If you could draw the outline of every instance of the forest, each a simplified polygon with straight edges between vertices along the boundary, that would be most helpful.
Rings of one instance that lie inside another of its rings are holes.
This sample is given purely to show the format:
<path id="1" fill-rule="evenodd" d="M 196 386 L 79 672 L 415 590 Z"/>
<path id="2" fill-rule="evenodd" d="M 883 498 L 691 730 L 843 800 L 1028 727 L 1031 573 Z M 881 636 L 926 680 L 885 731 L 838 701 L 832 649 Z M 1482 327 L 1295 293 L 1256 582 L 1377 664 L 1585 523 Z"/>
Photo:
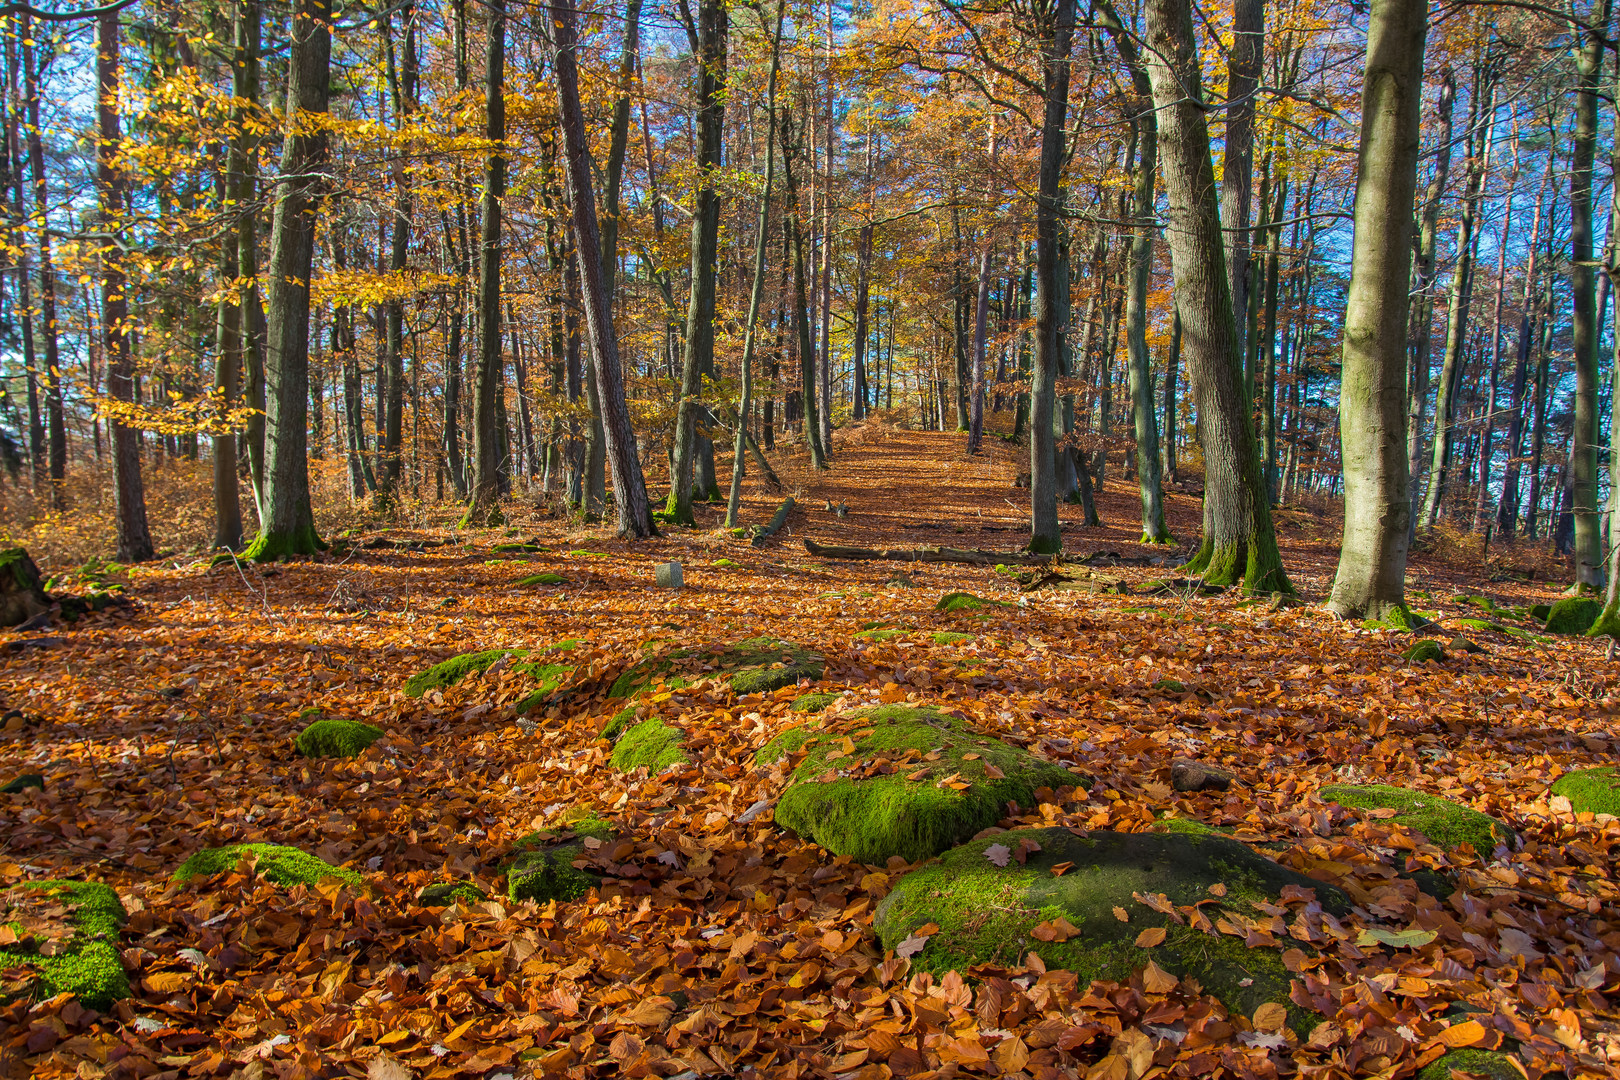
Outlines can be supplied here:
<path id="1" fill-rule="evenodd" d="M 442 1080 L 584 1077 L 1090 1080 L 1599 1077 L 1620 1073 L 1620 676 L 1620 12 L 1607 0 L 387 0 L 0 1 L 0 1077 Z"/>

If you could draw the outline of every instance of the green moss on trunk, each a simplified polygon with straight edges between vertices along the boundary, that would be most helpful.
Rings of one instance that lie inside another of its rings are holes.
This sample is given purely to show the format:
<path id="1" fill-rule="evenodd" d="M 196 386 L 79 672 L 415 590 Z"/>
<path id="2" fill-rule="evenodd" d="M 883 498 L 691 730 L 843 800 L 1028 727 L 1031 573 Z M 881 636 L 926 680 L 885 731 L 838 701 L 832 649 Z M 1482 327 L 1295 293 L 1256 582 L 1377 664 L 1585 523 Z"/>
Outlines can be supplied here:
<path id="1" fill-rule="evenodd" d="M 328 548 L 312 525 L 297 531 L 288 533 L 263 532 L 238 556 L 244 560 L 260 563 L 276 561 L 283 558 L 314 555 Z"/>

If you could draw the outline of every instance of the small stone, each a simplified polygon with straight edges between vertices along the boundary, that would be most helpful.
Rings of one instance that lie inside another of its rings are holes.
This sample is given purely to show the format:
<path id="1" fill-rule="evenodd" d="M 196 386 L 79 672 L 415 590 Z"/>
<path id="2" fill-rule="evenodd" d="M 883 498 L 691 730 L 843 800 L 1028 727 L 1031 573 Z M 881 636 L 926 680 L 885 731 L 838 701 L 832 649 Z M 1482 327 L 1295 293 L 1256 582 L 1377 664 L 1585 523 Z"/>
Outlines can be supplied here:
<path id="1" fill-rule="evenodd" d="M 1465 636 L 1457 635 L 1452 639 L 1447 647 L 1451 652 L 1484 653 L 1485 649 Z"/>
<path id="2" fill-rule="evenodd" d="M 664 564 L 659 564 L 656 569 L 656 582 L 659 588 L 679 589 L 683 587 L 682 563 L 672 561 Z"/>
<path id="3" fill-rule="evenodd" d="M 1177 792 L 1227 791 L 1235 776 L 1228 771 L 1186 759 L 1176 759 L 1171 765 L 1171 785 Z"/>

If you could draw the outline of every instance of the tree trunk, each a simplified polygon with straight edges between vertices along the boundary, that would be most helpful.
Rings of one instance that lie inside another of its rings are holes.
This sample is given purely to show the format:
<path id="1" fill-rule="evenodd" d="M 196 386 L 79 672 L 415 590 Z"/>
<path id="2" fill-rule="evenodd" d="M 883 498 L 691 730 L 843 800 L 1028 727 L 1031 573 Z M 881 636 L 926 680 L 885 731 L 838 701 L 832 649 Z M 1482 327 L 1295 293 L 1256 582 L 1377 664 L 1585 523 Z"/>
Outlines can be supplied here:
<path id="1" fill-rule="evenodd" d="M 640 538 L 656 536 L 627 407 L 609 298 L 604 283 L 600 236 L 591 171 L 590 152 L 578 87 L 576 13 L 572 0 L 564 0 L 550 7 L 554 36 L 554 62 L 576 252 L 586 326 L 604 426 L 605 453 L 611 465 L 620 534 Z"/>
<path id="2" fill-rule="evenodd" d="M 122 143 L 119 101 L 120 33 L 118 12 L 104 8 L 98 18 L 97 57 L 98 96 L 97 105 L 99 135 L 97 177 L 103 240 L 100 253 L 103 342 L 109 392 L 117 402 L 135 402 L 131 344 L 129 339 L 127 285 L 122 256 L 123 224 L 119 218 L 125 206 L 128 180 L 116 161 Z M 112 437 L 117 558 L 124 563 L 150 560 L 155 555 L 148 526 L 140 457 L 139 433 L 116 415 L 110 419 Z"/>
<path id="3" fill-rule="evenodd" d="M 475 412 L 473 431 L 473 477 L 470 504 L 460 527 L 496 526 L 505 521 L 500 509 L 503 432 L 499 420 L 499 400 L 504 390 L 500 294 L 502 263 L 502 204 L 506 191 L 506 133 L 504 95 L 506 12 L 504 0 L 492 0 L 487 7 L 488 38 L 485 74 L 486 119 L 485 138 L 491 146 L 485 157 L 481 208 L 477 302 L 477 358 L 474 384 Z"/>
<path id="4" fill-rule="evenodd" d="M 1370 14 L 1356 198 L 1351 282 L 1347 293 L 1340 402 L 1340 429 L 1343 459 L 1345 520 L 1339 565 L 1328 607 L 1339 617 L 1407 622 L 1404 596 L 1411 504 L 1404 432 L 1407 366 L 1405 332 L 1409 317 L 1412 215 L 1419 145 L 1427 8 L 1398 0 L 1375 0 Z"/>
<path id="5" fill-rule="evenodd" d="M 308 366 L 311 279 L 317 218 L 328 167 L 325 129 L 298 124 L 286 132 L 278 174 L 267 285 L 266 440 L 264 515 L 258 536 L 243 556 L 263 562 L 291 555 L 312 554 L 326 547 L 316 533 L 310 500 L 307 468 Z M 329 0 L 295 0 L 292 14 L 288 74 L 287 115 L 326 114 L 329 99 L 331 27 Z"/>
<path id="6" fill-rule="evenodd" d="M 43 364 L 40 372 L 43 392 L 48 464 L 47 476 L 52 509 L 65 510 L 66 431 L 59 359 L 56 281 L 49 223 L 48 193 L 39 107 L 39 66 L 29 31 L 28 15 L 22 17 L 22 67 L 25 84 L 26 142 L 38 225 L 37 238 L 40 310 L 40 318 L 35 327 L 43 347 Z"/>
<path id="7" fill-rule="evenodd" d="M 1059 220 L 1062 209 L 1062 167 L 1066 158 L 1068 109 L 1072 40 L 1076 13 L 1075 0 L 1055 0 L 1049 25 L 1041 26 L 1044 103 L 1036 203 L 1035 336 L 1030 386 L 1031 417 L 1030 454 L 1031 537 L 1028 548 L 1032 553 L 1049 554 L 1063 550 L 1058 511 L 1053 426 L 1057 376 L 1061 361 L 1059 302 Z"/>
<path id="8" fill-rule="evenodd" d="M 1530 362 L 1537 315 L 1538 285 L 1537 259 L 1546 195 L 1557 154 L 1550 149 L 1536 200 L 1527 252 L 1523 291 L 1511 392 L 1511 405 L 1507 438 L 1507 462 L 1496 517 L 1496 533 L 1511 542 L 1517 531 L 1519 518 L 1521 464 L 1519 459 L 1523 452 L 1525 409 L 1530 380 Z"/>
<path id="9" fill-rule="evenodd" d="M 1197 396 L 1206 467 L 1205 495 L 1208 527 L 1189 571 L 1203 573 L 1207 582 L 1223 585 L 1241 582 L 1247 592 L 1293 591 L 1282 568 L 1258 459 L 1240 360 L 1240 348 L 1229 290 L 1196 45 L 1188 0 L 1148 0 L 1145 6 L 1148 47 L 1145 51 L 1154 98 L 1159 111 L 1159 144 L 1169 205 L 1167 234 L 1189 369 Z"/>
<path id="10" fill-rule="evenodd" d="M 1221 215 L 1225 229 L 1223 239 L 1229 239 L 1225 252 L 1226 268 L 1234 318 L 1238 326 L 1240 346 L 1247 343 L 1250 250 L 1249 239 L 1253 175 L 1255 98 L 1258 88 L 1264 52 L 1263 41 L 1265 0 L 1235 0 L 1233 7 L 1233 42 L 1229 64 L 1221 196 Z M 1249 400 L 1254 398 L 1256 384 L 1254 356 L 1242 356 Z"/>
<path id="11" fill-rule="evenodd" d="M 801 424 L 810 451 L 812 466 L 817 469 L 828 468 L 826 448 L 823 444 L 818 416 L 815 356 L 807 294 L 808 285 L 804 249 L 804 239 L 793 160 L 792 116 L 790 110 L 784 110 L 781 123 L 784 178 L 788 205 L 785 221 L 793 252 L 794 276 L 794 325 L 800 364 L 800 408 Z"/>
<path id="12" fill-rule="evenodd" d="M 1456 84 L 1453 69 L 1448 64 L 1442 69 L 1437 109 L 1438 129 L 1435 147 L 1436 163 L 1423 201 L 1414 273 L 1414 293 L 1417 297 L 1412 328 L 1412 374 L 1408 395 L 1408 441 L 1409 479 L 1413 500 L 1413 512 L 1410 519 L 1414 528 L 1418 518 L 1418 500 L 1421 496 L 1426 406 L 1432 360 L 1435 273 L 1439 215 L 1450 168 Z"/>
<path id="13" fill-rule="evenodd" d="M 993 255 L 993 243 L 987 238 L 980 257 L 972 347 L 969 437 L 967 447 L 968 454 L 976 454 L 980 450 L 983 432 L 985 397 L 985 362 L 988 333 L 990 272 Z"/>

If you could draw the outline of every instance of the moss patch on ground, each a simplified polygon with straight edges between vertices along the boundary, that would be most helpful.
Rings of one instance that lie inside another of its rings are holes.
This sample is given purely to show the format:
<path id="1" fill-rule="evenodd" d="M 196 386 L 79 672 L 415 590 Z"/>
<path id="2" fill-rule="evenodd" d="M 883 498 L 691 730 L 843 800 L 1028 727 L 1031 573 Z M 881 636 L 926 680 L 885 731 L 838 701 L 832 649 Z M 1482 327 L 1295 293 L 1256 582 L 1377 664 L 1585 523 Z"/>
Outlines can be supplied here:
<path id="1" fill-rule="evenodd" d="M 632 727 L 619 738 L 610 759 L 612 766 L 619 771 L 628 772 L 645 765 L 650 773 L 658 773 L 671 766 L 688 760 L 682 746 L 685 737 L 684 732 L 657 719 L 646 719 Z"/>
<path id="2" fill-rule="evenodd" d="M 44 779 L 42 774 L 23 774 L 0 786 L 0 794 L 15 794 L 30 789 L 44 790 Z"/>
<path id="3" fill-rule="evenodd" d="M 789 729 L 761 750 L 755 759 L 764 765 L 807 747 L 775 809 L 775 822 L 835 853 L 880 866 L 893 855 L 914 862 L 930 857 L 995 824 L 1006 814 L 1009 800 L 1027 808 L 1036 805 L 1035 789 L 1078 785 L 1082 781 L 1062 767 L 990 737 L 973 732 L 962 722 L 935 709 L 880 705 L 839 716 L 842 734 L 805 726 Z"/>
<path id="4" fill-rule="evenodd" d="M 1445 848 L 1455 848 L 1464 843 L 1471 844 L 1478 855 L 1488 857 L 1498 843 L 1512 845 L 1516 837 L 1510 828 L 1498 820 L 1464 805 L 1435 795 L 1388 785 L 1331 785 L 1321 789 L 1319 795 L 1323 800 L 1358 809 L 1393 809 L 1397 811 L 1392 820 L 1427 837 L 1435 845 Z"/>
<path id="5" fill-rule="evenodd" d="M 244 859 L 253 857 L 258 875 L 276 884 L 288 887 L 301 884 L 313 887 L 324 878 L 335 877 L 347 884 L 360 885 L 364 879 L 357 872 L 334 866 L 315 856 L 290 846 L 259 843 L 243 843 L 201 850 L 190 857 L 174 872 L 173 879 L 181 882 L 200 877 L 211 877 L 234 869 Z"/>
<path id="6" fill-rule="evenodd" d="M 1075 971 L 1082 986 L 1095 979 L 1123 981 L 1150 961 L 1176 976 L 1195 978 L 1231 1010 L 1247 1016 L 1266 1001 L 1285 1004 L 1295 1031 L 1307 1031 L 1315 1017 L 1290 1003 L 1291 975 L 1281 962 L 1281 948 L 1297 944 L 1284 936 L 1275 947 L 1247 948 L 1243 937 L 1200 931 L 1133 898 L 1163 895 L 1173 906 L 1198 904 L 1213 923 L 1224 909 L 1245 920 L 1262 918 L 1255 903 L 1277 903 L 1286 885 L 1312 890 L 1324 909 L 1340 917 L 1350 912 L 1351 900 L 1338 889 L 1293 872 L 1226 837 L 1144 833 L 1093 832 L 1082 838 L 1063 828 L 1016 830 L 974 841 L 947 852 L 938 862 L 904 875 L 875 913 L 874 926 L 885 949 L 892 949 L 919 927 L 931 922 L 941 928 L 913 958 L 913 969 L 941 973 L 982 963 L 1017 964 L 1033 950 L 1048 967 Z M 1077 930 L 1064 941 L 1037 939 L 1036 927 L 1062 918 Z M 1162 927 L 1166 939 L 1155 947 L 1136 947 L 1139 933 Z M 1003 868 L 988 857 L 993 846 L 1010 852 Z M 1226 895 L 1209 905 L 1216 884 L 1226 887 Z M 1121 922 L 1114 913 L 1117 907 L 1129 913 L 1129 922 Z M 1020 849 L 1029 852 L 1023 865 L 1016 858 Z"/>
<path id="7" fill-rule="evenodd" d="M 1193 819 L 1176 817 L 1159 819 L 1153 826 L 1154 831 L 1165 833 L 1195 836 L 1218 836 L 1227 835 L 1233 832 L 1233 826 L 1215 826 Z"/>
<path id="8" fill-rule="evenodd" d="M 685 649 L 640 662 L 621 674 L 610 688 L 610 697 L 634 696 L 664 681 L 675 684 L 668 676 L 677 672 L 688 681 L 704 675 L 725 680 L 738 695 L 767 692 L 795 684 L 802 679 L 821 679 L 825 669 L 824 658 L 805 647 L 770 637 L 754 637 L 717 649 Z"/>
<path id="9" fill-rule="evenodd" d="M 979 597 L 973 594 L 962 592 L 953 592 L 942 596 L 936 605 L 936 610 L 940 612 L 974 611 L 994 607 L 1012 606 L 1003 602 Z"/>
<path id="10" fill-rule="evenodd" d="M 515 583 L 518 587 L 541 586 L 559 586 L 567 583 L 567 579 L 561 575 L 553 572 L 543 572 L 522 578 Z"/>
<path id="11" fill-rule="evenodd" d="M 1445 658 L 1445 654 L 1441 645 L 1432 638 L 1423 638 L 1402 651 L 1401 655 L 1404 660 L 1410 663 L 1442 662 Z"/>
<path id="12" fill-rule="evenodd" d="M 859 631 L 853 635 L 853 639 L 877 643 L 897 639 L 913 632 L 910 628 L 898 626 L 891 626 Z"/>
<path id="13" fill-rule="evenodd" d="M 308 725 L 296 738 L 295 746 L 299 754 L 307 758 L 352 758 L 362 753 L 385 734 L 382 729 L 369 724 L 345 719 L 319 719 Z"/>
<path id="14" fill-rule="evenodd" d="M 480 887 L 470 882 L 441 882 L 429 885 L 420 892 L 417 898 L 419 903 L 425 907 L 447 907 L 453 903 L 460 904 L 478 903 L 488 899 L 488 894 Z"/>
<path id="15" fill-rule="evenodd" d="M 516 707 L 517 712 L 521 714 L 526 713 L 543 704 L 553 695 L 561 684 L 575 669 L 573 665 L 561 664 L 547 664 L 538 663 L 516 665 L 515 670 L 522 671 L 538 683 L 537 687 L 518 701 Z"/>
<path id="16" fill-rule="evenodd" d="M 1453 1070 L 1488 1077 L 1492 1080 L 1522 1080 L 1523 1074 L 1504 1053 L 1475 1049 L 1458 1049 L 1449 1052 L 1426 1066 L 1416 1074 L 1416 1080 L 1450 1080 Z"/>
<path id="17" fill-rule="evenodd" d="M 627 728 L 636 721 L 636 706 L 632 704 L 620 710 L 611 717 L 600 732 L 600 737 L 610 741 L 617 741 Z"/>
<path id="18" fill-rule="evenodd" d="M 1563 635 L 1583 635 L 1596 623 L 1604 607 L 1602 600 L 1584 597 L 1566 597 L 1551 605 L 1545 627 L 1548 633 Z"/>
<path id="19" fill-rule="evenodd" d="M 404 693 L 411 698 L 419 698 L 430 690 L 441 690 L 449 687 L 471 674 L 481 674 L 503 657 L 510 655 L 526 655 L 528 650 L 493 649 L 459 655 L 435 665 L 407 679 L 403 687 Z"/>
<path id="20" fill-rule="evenodd" d="M 26 967 L 38 973 L 31 981 L 8 976 L 2 980 L 40 998 L 71 992 L 83 1006 L 102 1012 L 131 993 L 117 948 L 119 930 L 127 915 L 115 891 L 104 884 L 63 880 L 21 883 L 0 896 L 0 925 L 8 925 L 20 937 L 16 943 L 0 948 L 0 971 Z"/>
<path id="21" fill-rule="evenodd" d="M 601 884 L 601 878 L 575 866 L 574 862 L 583 860 L 587 850 L 586 837 L 604 843 L 613 839 L 612 824 L 603 819 L 588 817 L 575 822 L 566 829 L 533 833 L 521 839 L 514 845 L 519 851 L 507 866 L 508 897 L 513 900 L 533 900 L 541 903 L 551 900 L 564 902 L 579 898 Z"/>
<path id="22" fill-rule="evenodd" d="M 1567 772 L 1551 785 L 1552 794 L 1567 797 L 1577 813 L 1600 813 L 1620 816 L 1620 772 L 1614 767 L 1601 767 Z"/>
<path id="23" fill-rule="evenodd" d="M 803 695 L 793 700 L 790 705 L 790 710 L 794 712 L 811 714 L 821 712 L 838 700 L 841 695 L 833 693 L 813 693 Z"/>
<path id="24" fill-rule="evenodd" d="M 977 635 L 963 632 L 939 631 L 932 634 L 932 640 L 935 644 L 944 645 L 965 643 L 974 640 Z"/>

